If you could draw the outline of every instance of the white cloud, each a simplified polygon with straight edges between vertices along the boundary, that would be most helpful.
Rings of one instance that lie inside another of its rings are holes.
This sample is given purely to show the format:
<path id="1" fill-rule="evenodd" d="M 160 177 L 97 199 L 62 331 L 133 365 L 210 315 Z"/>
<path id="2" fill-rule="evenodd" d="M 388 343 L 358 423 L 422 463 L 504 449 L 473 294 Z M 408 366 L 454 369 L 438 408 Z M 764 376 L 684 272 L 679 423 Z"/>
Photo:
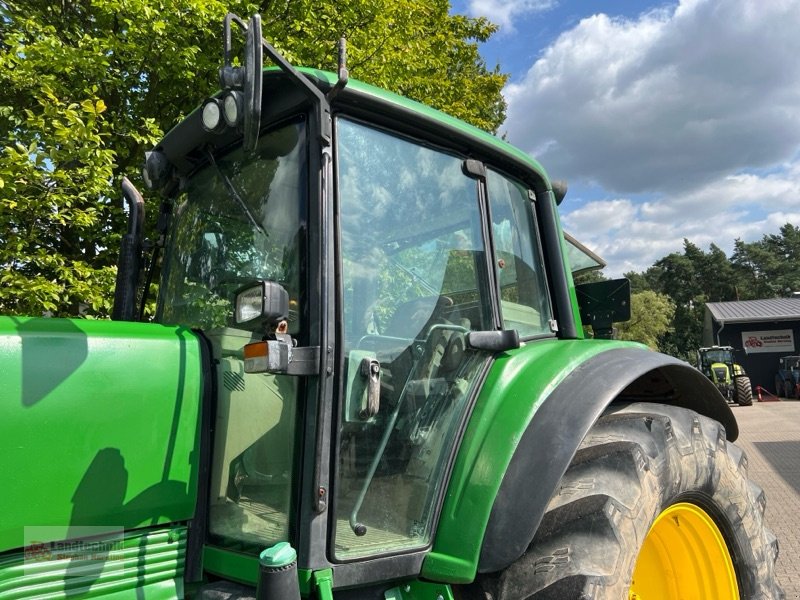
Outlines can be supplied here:
<path id="1" fill-rule="evenodd" d="M 731 257 L 736 238 L 747 242 L 761 239 L 764 234 L 776 234 L 784 223 L 800 224 L 800 160 L 776 172 L 761 176 L 750 174 L 723 177 L 683 194 L 664 194 L 658 199 L 638 204 L 628 199 L 598 200 L 588 202 L 574 210 L 570 210 L 570 197 L 561 205 L 562 221 L 566 229 L 606 260 L 609 265 L 604 272 L 608 276 L 619 276 L 628 271 L 643 271 L 671 252 L 682 252 L 684 238 L 706 250 L 713 242 Z"/>
<path id="2" fill-rule="evenodd" d="M 569 213 L 563 220 L 568 230 L 586 232 L 603 232 L 618 229 L 625 226 L 637 216 L 637 209 L 631 201 L 626 199 L 592 201 Z"/>
<path id="3" fill-rule="evenodd" d="M 595 182 L 614 193 L 660 192 L 676 194 L 677 211 L 694 202 L 711 202 L 690 190 L 714 182 L 721 188 L 747 195 L 753 182 L 734 174 L 775 165 L 791 159 L 800 145 L 800 2 L 785 0 L 725 0 L 684 0 L 675 9 L 650 11 L 633 20 L 613 19 L 601 13 L 587 18 L 563 34 L 539 57 L 522 80 L 507 86 L 508 119 L 504 127 L 513 143 L 535 153 L 553 177 Z M 511 19 L 522 2 L 503 3 L 498 0 L 473 0 L 472 7 L 482 4 L 494 20 Z M 760 190 L 765 202 L 790 190 Z M 645 207 L 658 212 L 662 207 Z"/>
<path id="4" fill-rule="evenodd" d="M 553 177 L 592 184 L 606 191 L 607 199 L 578 203 L 570 195 L 561 207 L 565 228 L 609 262 L 606 275 L 620 275 L 628 270 L 642 271 L 670 252 L 682 252 L 684 238 L 705 249 L 713 242 L 730 256 L 736 238 L 752 242 L 788 223 L 800 223 L 800 59 L 800 2 L 785 0 L 684 0 L 674 7 L 649 11 L 634 19 L 612 18 L 601 13 L 584 19 L 545 49 L 523 78 L 505 88 L 509 116 L 504 128 L 513 143 L 534 154 Z M 647 202 L 636 201 L 637 194 L 647 196 Z"/>
<path id="5" fill-rule="evenodd" d="M 700 220 L 712 217 L 722 211 L 758 208 L 767 211 L 779 208 L 800 208 L 800 178 L 795 171 L 774 173 L 763 177 L 746 173 L 728 176 L 687 192 L 670 196 L 667 201 L 644 203 L 641 208 L 642 215 L 648 218 L 659 219 L 666 219 L 690 212 L 695 219 Z"/>
<path id="6" fill-rule="evenodd" d="M 541 12 L 551 9 L 556 5 L 556 0 L 469 0 L 468 11 L 474 16 L 484 16 L 497 25 L 507 33 L 514 31 L 514 22 L 516 18 L 526 14 Z"/>

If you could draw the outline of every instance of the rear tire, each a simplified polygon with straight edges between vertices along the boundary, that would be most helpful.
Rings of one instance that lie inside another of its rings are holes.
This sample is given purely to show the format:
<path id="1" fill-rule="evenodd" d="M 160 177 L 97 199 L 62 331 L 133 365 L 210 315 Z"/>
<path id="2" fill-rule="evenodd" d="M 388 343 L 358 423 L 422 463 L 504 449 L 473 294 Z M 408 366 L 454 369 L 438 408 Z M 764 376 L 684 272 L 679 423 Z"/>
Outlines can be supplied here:
<path id="1" fill-rule="evenodd" d="M 727 597 L 774 599 L 783 598 L 774 576 L 774 563 L 778 553 L 777 541 L 763 526 L 764 492 L 746 478 L 747 460 L 740 448 L 727 442 L 723 426 L 690 410 L 655 404 L 639 403 L 613 407 L 597 421 L 579 448 L 549 505 L 534 539 L 525 554 L 503 572 L 480 576 L 469 592 L 495 600 L 624 599 L 637 590 L 633 577 L 643 546 L 656 519 L 665 512 L 668 524 L 674 510 L 688 505 L 709 518 L 725 542 L 717 545 L 727 558 L 728 573 L 739 593 Z M 698 560 L 682 562 L 701 566 L 682 571 L 666 557 L 663 569 L 658 560 L 644 560 L 670 582 L 672 593 L 661 598 L 691 597 L 693 588 L 684 582 L 694 578 L 694 587 L 706 590 L 698 597 L 721 598 L 720 592 L 713 587 L 718 576 L 716 559 L 703 556 L 712 544 L 700 543 Z"/>
<path id="2" fill-rule="evenodd" d="M 749 377 L 743 376 L 735 377 L 734 381 L 735 391 L 734 389 L 735 401 L 741 406 L 751 406 L 753 402 L 752 386 Z"/>

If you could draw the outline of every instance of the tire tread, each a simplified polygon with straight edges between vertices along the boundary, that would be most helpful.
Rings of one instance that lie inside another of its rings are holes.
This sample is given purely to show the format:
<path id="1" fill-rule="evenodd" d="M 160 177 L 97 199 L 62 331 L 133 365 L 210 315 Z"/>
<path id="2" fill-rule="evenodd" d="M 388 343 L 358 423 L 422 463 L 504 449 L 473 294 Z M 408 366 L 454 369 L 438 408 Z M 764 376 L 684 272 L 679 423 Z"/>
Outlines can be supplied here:
<path id="1" fill-rule="evenodd" d="M 657 404 L 638 403 L 613 406 L 601 417 L 583 441 L 548 506 L 543 521 L 526 553 L 502 572 L 480 576 L 478 582 L 486 596 L 494 600 L 607 599 L 627 597 L 638 552 L 656 516 L 670 505 L 680 501 L 695 502 L 716 518 L 732 551 L 742 598 L 782 599 L 783 595 L 775 581 L 774 564 L 778 549 L 777 539 L 764 527 L 765 498 L 762 489 L 747 479 L 747 458 L 741 449 L 725 440 L 725 429 L 717 422 L 686 409 Z"/>

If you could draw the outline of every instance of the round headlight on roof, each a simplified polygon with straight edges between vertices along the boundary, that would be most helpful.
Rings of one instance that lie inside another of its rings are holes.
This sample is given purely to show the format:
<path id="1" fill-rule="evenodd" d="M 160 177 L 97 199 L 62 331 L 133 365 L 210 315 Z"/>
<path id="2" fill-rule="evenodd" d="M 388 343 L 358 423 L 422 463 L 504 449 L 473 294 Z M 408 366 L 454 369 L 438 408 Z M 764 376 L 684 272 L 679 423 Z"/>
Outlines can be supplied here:
<path id="1" fill-rule="evenodd" d="M 228 92 L 224 95 L 222 100 L 223 108 L 223 117 L 228 126 L 234 128 L 238 127 L 241 123 L 243 112 L 243 97 L 241 92 L 234 90 Z"/>
<path id="2" fill-rule="evenodd" d="M 225 123 L 223 120 L 223 115 L 222 104 L 218 98 L 208 98 L 202 105 L 201 114 L 202 126 L 207 131 L 215 133 L 221 133 L 225 128 Z"/>

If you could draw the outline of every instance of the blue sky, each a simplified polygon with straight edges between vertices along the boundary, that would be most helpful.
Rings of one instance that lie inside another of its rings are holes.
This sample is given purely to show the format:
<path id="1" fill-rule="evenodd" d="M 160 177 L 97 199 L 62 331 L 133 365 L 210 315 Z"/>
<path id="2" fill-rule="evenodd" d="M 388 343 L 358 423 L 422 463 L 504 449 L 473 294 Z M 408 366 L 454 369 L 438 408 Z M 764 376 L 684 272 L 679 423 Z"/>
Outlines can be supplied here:
<path id="1" fill-rule="evenodd" d="M 509 113 L 500 133 L 541 161 L 553 179 L 567 179 L 570 189 L 560 211 L 565 228 L 608 261 L 606 275 L 615 276 L 631 270 L 642 271 L 670 252 L 681 251 L 684 237 L 706 249 L 713 242 L 731 255 L 734 239 L 757 240 L 788 222 L 800 225 L 800 2 L 793 0 L 693 0 L 653 3 L 628 1 L 552 0 L 454 0 L 452 11 L 489 18 L 501 28 L 480 50 L 490 67 L 498 64 L 511 77 L 504 91 Z"/>

